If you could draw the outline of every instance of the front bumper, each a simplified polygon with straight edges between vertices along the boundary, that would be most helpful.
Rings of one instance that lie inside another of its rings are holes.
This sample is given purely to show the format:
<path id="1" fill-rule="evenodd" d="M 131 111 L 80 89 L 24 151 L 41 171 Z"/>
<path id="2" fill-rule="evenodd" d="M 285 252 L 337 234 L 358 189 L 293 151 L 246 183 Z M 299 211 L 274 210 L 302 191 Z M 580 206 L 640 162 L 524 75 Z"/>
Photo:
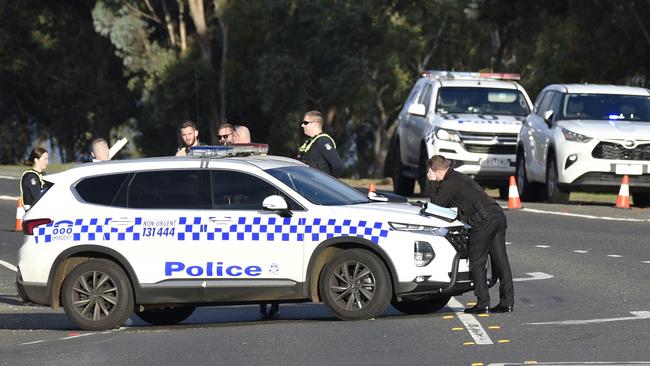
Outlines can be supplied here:
<path id="1" fill-rule="evenodd" d="M 398 283 L 395 293 L 398 297 L 405 298 L 444 294 L 453 296 L 462 294 L 473 290 L 473 282 L 470 273 L 465 265 L 461 272 L 461 261 L 467 260 L 458 254 L 454 258 L 451 272 L 449 272 L 450 282 L 445 282 L 429 281 L 425 280 L 421 281 L 402 282 Z M 489 287 L 495 285 L 491 273 L 491 269 L 488 268 L 487 278 Z"/>
<path id="2" fill-rule="evenodd" d="M 444 156 L 452 162 L 452 168 L 462 173 L 473 176 L 478 181 L 488 183 L 504 183 L 503 178 L 514 174 L 516 166 L 516 145 L 486 145 L 479 148 L 473 146 L 469 152 L 464 144 L 456 142 L 440 140 L 434 140 L 433 145 L 430 147 L 429 156 L 440 154 Z M 480 152 L 471 152 L 473 151 L 482 151 Z"/>

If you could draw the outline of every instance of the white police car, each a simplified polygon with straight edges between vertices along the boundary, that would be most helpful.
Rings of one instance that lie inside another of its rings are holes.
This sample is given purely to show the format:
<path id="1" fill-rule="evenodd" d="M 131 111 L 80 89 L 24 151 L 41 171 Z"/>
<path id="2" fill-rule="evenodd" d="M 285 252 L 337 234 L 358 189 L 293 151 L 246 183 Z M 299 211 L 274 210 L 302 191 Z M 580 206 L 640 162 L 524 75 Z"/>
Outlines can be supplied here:
<path id="1" fill-rule="evenodd" d="M 17 288 L 26 301 L 63 308 L 76 325 L 88 331 L 118 327 L 133 313 L 151 324 L 172 324 L 185 320 L 198 305 L 241 304 L 275 301 L 281 302 L 322 301 L 335 317 L 348 320 L 372 318 L 382 313 L 391 302 L 404 313 L 425 313 L 440 310 L 452 296 L 472 289 L 465 252 L 467 232 L 452 210 L 430 208 L 421 214 L 421 208 L 407 203 L 375 202 L 340 181 L 292 159 L 263 155 L 213 158 L 205 156 L 233 155 L 265 146 L 253 145 L 241 147 L 203 147 L 192 150 L 194 157 L 152 158 L 111 162 L 89 163 L 45 178 L 53 185 L 24 218 L 25 242 L 19 250 Z"/>
<path id="2" fill-rule="evenodd" d="M 450 160 L 454 169 L 471 176 L 480 184 L 499 188 L 502 197 L 507 197 L 508 176 L 513 175 L 515 171 L 517 137 L 526 116 L 531 109 L 532 104 L 524 88 L 515 81 L 521 77 L 517 74 L 438 71 L 428 71 L 415 83 L 398 116 L 397 129 L 391 151 L 392 159 L 387 162 L 392 174 L 395 193 L 408 196 L 414 192 L 414 181 L 418 181 L 422 192 L 426 184 L 426 160 L 432 156 L 439 154 Z"/>

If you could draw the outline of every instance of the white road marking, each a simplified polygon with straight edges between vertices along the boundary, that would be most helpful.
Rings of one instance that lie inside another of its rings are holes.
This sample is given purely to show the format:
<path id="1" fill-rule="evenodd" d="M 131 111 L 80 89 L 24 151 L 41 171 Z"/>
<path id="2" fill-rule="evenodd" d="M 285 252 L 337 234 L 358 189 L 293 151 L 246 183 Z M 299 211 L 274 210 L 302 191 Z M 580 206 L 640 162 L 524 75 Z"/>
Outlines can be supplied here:
<path id="1" fill-rule="evenodd" d="M 530 325 L 577 325 L 597 323 L 601 323 L 610 322 L 631 320 L 650 319 L 650 311 L 632 311 L 630 312 L 633 316 L 629 317 L 609 318 L 598 319 L 580 320 L 571 320 L 551 322 L 545 322 L 525 323 L 523 324 Z"/>
<path id="2" fill-rule="evenodd" d="M 618 366 L 629 365 L 646 366 L 650 366 L 650 361 L 604 361 L 606 362 L 598 361 L 569 362 L 536 362 L 532 363 L 491 363 L 486 366 L 527 366 L 532 364 L 537 365 L 544 365 L 567 366 L 589 366 L 593 365 L 606 366 Z"/>
<path id="3" fill-rule="evenodd" d="M 537 280 L 541 280 L 553 278 L 555 276 L 542 272 L 533 272 L 529 273 L 524 273 L 532 277 L 519 278 L 515 278 L 514 277 L 513 282 L 520 282 Z"/>
<path id="4" fill-rule="evenodd" d="M 589 215 L 550 211 L 539 210 L 537 209 L 523 208 L 522 211 L 537 213 L 556 215 L 564 216 L 568 216 L 592 219 L 604 220 L 615 221 L 620 221 L 641 222 L 650 222 L 650 219 L 642 219 L 622 218 L 608 217 L 604 217 Z"/>
<path id="5" fill-rule="evenodd" d="M 477 345 L 487 345 L 494 344 L 480 323 L 475 317 L 470 314 L 463 313 L 464 307 L 459 301 L 452 297 L 447 305 L 451 307 L 454 311 L 459 319 L 463 324 L 467 330 L 474 340 Z"/>
<path id="6" fill-rule="evenodd" d="M 0 265 L 1 265 L 15 272 L 17 272 L 17 267 L 13 265 L 10 263 L 6 262 L 2 260 L 0 260 Z"/>
<path id="7" fill-rule="evenodd" d="M 507 245 L 511 245 L 512 243 L 513 242 L 506 241 L 505 244 Z"/>
<path id="8" fill-rule="evenodd" d="M 609 254 L 606 256 L 614 258 L 619 258 L 623 257 L 621 255 L 613 254 Z"/>
<path id="9" fill-rule="evenodd" d="M 589 252 L 585 250 L 584 250 L 575 250 L 572 252 L 577 253 L 584 254 Z"/>
<path id="10" fill-rule="evenodd" d="M 18 344 L 21 345 L 29 345 L 41 343 L 45 342 L 45 340 L 39 340 L 35 341 L 29 342 Z"/>
<path id="11" fill-rule="evenodd" d="M 78 338 L 82 337 L 97 334 L 95 333 L 82 333 L 84 334 L 80 334 L 66 337 L 60 338 L 58 339 L 61 340 L 66 340 L 71 339 Z"/>
<path id="12" fill-rule="evenodd" d="M 0 200 L 8 200 L 17 201 L 19 197 L 10 196 L 4 195 L 0 195 Z"/>
<path id="13" fill-rule="evenodd" d="M 18 180 L 19 180 L 19 177 L 9 176 L 0 176 L 0 179 Z"/>
<path id="14" fill-rule="evenodd" d="M 548 248 L 551 246 L 547 245 L 535 245 L 535 247 L 542 248 Z"/>
<path id="15" fill-rule="evenodd" d="M 642 263 L 650 264 L 650 261 L 642 261 Z"/>

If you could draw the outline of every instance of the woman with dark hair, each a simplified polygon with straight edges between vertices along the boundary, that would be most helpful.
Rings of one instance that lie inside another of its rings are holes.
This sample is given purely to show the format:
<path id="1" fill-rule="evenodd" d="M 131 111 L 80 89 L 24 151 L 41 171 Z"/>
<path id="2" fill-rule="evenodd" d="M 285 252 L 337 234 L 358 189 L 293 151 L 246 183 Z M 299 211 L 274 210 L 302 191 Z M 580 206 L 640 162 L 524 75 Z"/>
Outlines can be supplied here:
<path id="1" fill-rule="evenodd" d="M 43 176 L 47 167 L 49 160 L 49 158 L 47 150 L 41 147 L 37 147 L 32 150 L 28 159 L 24 161 L 24 165 L 31 167 L 31 168 L 22 173 L 20 188 L 21 188 L 21 196 L 25 210 L 27 210 L 33 206 L 41 197 L 47 189 Z"/>

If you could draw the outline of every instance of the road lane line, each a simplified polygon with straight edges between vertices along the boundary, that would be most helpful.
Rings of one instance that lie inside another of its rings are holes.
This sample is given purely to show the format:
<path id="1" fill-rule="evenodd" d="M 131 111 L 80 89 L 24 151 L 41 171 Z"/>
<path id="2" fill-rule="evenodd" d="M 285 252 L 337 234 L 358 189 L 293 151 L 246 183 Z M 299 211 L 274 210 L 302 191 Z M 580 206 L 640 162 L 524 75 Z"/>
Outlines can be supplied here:
<path id="1" fill-rule="evenodd" d="M 9 176 L 0 176 L 0 179 L 18 180 L 19 180 L 19 177 Z"/>
<path id="2" fill-rule="evenodd" d="M 574 253 L 585 254 L 589 252 L 585 250 L 584 250 L 575 250 L 573 251 Z"/>
<path id="3" fill-rule="evenodd" d="M 620 321 L 633 320 L 650 319 L 650 311 L 632 311 L 630 312 L 633 316 L 629 317 L 609 318 L 596 319 L 580 320 L 572 320 L 549 322 L 544 322 L 524 323 L 522 324 L 529 325 L 580 325 L 585 324 L 600 323 Z"/>
<path id="4" fill-rule="evenodd" d="M 590 215 L 569 213 L 562 212 L 546 211 L 537 209 L 523 208 L 522 207 L 521 211 L 526 211 L 526 212 L 546 214 L 565 216 L 579 217 L 582 218 L 603 220 L 616 221 L 642 222 L 650 222 L 650 219 L 637 219 L 627 218 L 603 217 Z"/>
<path id="5" fill-rule="evenodd" d="M 0 265 L 1 265 L 15 272 L 17 272 L 17 267 L 13 265 L 10 263 L 6 262 L 2 260 L 0 260 Z"/>
<path id="6" fill-rule="evenodd" d="M 41 343 L 45 342 L 45 340 L 39 340 L 35 341 L 29 342 L 18 344 L 21 345 L 29 345 Z"/>
<path id="7" fill-rule="evenodd" d="M 650 264 L 650 261 L 642 261 L 642 263 Z"/>
<path id="8" fill-rule="evenodd" d="M 18 197 L 4 195 L 0 195 L 0 200 L 10 200 L 14 201 L 18 200 Z"/>
<path id="9" fill-rule="evenodd" d="M 66 337 L 60 338 L 58 339 L 61 340 L 65 340 L 77 338 L 83 337 L 96 334 L 97 333 L 82 333 L 84 334 L 79 334 Z"/>
<path id="10" fill-rule="evenodd" d="M 494 344 L 487 333 L 482 326 L 479 321 L 470 314 L 463 313 L 464 307 L 459 301 L 452 297 L 447 305 L 453 309 L 457 316 L 474 340 L 475 344 L 482 345 L 487 345 Z"/>
<path id="11" fill-rule="evenodd" d="M 512 282 L 521 282 L 528 281 L 541 280 L 553 278 L 555 276 L 542 272 L 533 272 L 529 273 L 525 273 L 525 274 L 531 277 L 518 278 L 514 278 Z"/>
<path id="12" fill-rule="evenodd" d="M 550 248 L 550 246 L 548 245 L 535 245 L 535 247 L 540 248 Z"/>
<path id="13" fill-rule="evenodd" d="M 623 255 L 611 254 L 606 255 L 609 257 L 616 258 L 621 258 L 622 256 Z"/>

